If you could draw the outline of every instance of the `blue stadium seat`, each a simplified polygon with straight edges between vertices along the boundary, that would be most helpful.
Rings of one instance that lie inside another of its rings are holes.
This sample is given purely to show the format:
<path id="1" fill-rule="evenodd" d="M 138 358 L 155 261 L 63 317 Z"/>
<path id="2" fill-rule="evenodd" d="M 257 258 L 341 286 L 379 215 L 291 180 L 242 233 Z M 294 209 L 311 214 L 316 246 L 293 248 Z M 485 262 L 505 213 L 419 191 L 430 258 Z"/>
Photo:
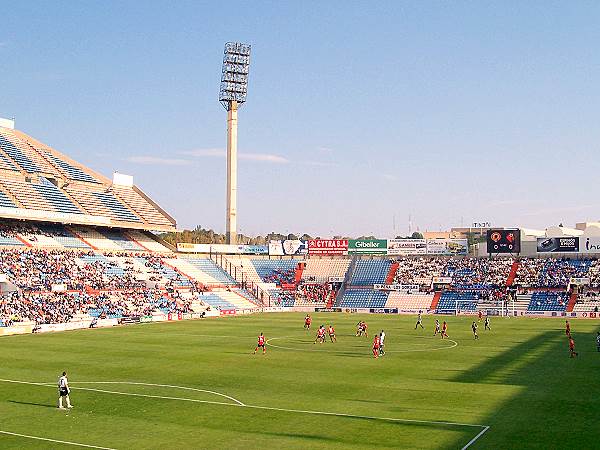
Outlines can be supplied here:
<path id="1" fill-rule="evenodd" d="M 56 165 L 62 169 L 71 179 L 79 181 L 88 182 L 98 183 L 100 182 L 79 168 L 72 165 L 56 157 L 50 153 L 46 151 L 46 156 Z"/>
<path id="2" fill-rule="evenodd" d="M 383 291 L 377 291 L 370 289 L 347 289 L 344 293 L 340 306 L 348 308 L 384 308 L 387 301 L 388 293 Z"/>
<path id="3" fill-rule="evenodd" d="M 40 177 L 40 184 L 32 184 L 36 191 L 42 195 L 58 212 L 74 214 L 83 214 L 83 212 L 57 187 L 52 183 L 43 177 Z"/>
<path id="4" fill-rule="evenodd" d="M 6 152 L 10 158 L 11 158 L 23 169 L 29 173 L 35 173 L 40 171 L 40 168 L 30 159 L 18 148 L 11 142 L 2 135 L 0 133 L 0 148 Z"/>
<path id="5" fill-rule="evenodd" d="M 350 285 L 355 286 L 367 286 L 375 284 L 384 284 L 391 267 L 391 262 L 388 260 L 358 260 L 353 274 L 350 281 Z"/>
<path id="6" fill-rule="evenodd" d="M 224 285 L 234 285 L 238 283 L 235 280 L 213 261 L 208 258 L 201 258 L 197 259 L 189 259 L 186 261 L 195 267 L 215 279 L 220 283 Z"/>
<path id="7" fill-rule="evenodd" d="M 0 191 L 0 207 L 12 208 L 16 208 L 16 206 L 10 198 L 2 191 Z"/>

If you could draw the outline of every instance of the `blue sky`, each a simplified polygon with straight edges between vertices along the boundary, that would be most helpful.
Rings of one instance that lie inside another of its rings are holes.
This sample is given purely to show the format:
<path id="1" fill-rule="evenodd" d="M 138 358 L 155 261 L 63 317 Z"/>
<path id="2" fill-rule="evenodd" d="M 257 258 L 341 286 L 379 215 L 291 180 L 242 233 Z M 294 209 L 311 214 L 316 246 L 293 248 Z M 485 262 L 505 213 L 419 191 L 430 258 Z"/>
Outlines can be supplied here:
<path id="1" fill-rule="evenodd" d="M 0 116 L 16 118 L 18 128 L 108 176 L 115 170 L 134 175 L 136 183 L 177 219 L 180 228 L 200 225 L 224 231 L 226 113 L 217 100 L 223 47 L 227 40 L 253 44 L 248 101 L 239 112 L 239 227 L 243 233 L 306 232 L 320 236 L 374 234 L 384 237 L 407 233 L 409 213 L 415 230 L 435 230 L 486 220 L 496 225 L 538 227 L 600 219 L 600 186 L 595 175 L 600 169 L 600 26 L 600 2 L 443 2 L 439 1 L 391 2 L 317 1 L 139 2 L 20 2 L 4 9 L 0 38 Z"/>

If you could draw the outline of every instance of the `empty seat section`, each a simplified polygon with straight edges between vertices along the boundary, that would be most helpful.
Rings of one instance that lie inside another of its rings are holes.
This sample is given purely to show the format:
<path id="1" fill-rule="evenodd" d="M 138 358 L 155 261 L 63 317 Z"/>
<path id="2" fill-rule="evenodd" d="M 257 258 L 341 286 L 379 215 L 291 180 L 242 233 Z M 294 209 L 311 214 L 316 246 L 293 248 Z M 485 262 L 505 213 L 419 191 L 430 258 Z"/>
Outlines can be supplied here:
<path id="1" fill-rule="evenodd" d="M 113 186 L 112 191 L 140 215 L 147 223 L 158 225 L 171 225 L 171 221 L 164 216 L 160 211 L 145 199 L 137 192 L 131 188 L 117 186 Z"/>
<path id="2" fill-rule="evenodd" d="M 0 184 L 16 198 L 24 208 L 28 209 L 48 211 L 55 211 L 55 209 L 51 203 L 39 192 L 34 188 L 33 184 L 28 182 L 9 179 L 0 180 Z"/>
<path id="3" fill-rule="evenodd" d="M 124 250 L 137 251 L 145 251 L 145 249 L 137 243 L 129 239 L 119 231 L 102 230 L 102 234 L 108 239 L 112 241 Z"/>
<path id="4" fill-rule="evenodd" d="M 67 187 L 67 192 L 92 215 L 96 215 L 105 216 L 117 221 L 140 222 L 140 219 L 130 211 L 110 193 L 94 191 L 89 191 Z"/>
<path id="5" fill-rule="evenodd" d="M 200 258 L 196 259 L 187 259 L 183 261 L 185 261 L 193 266 L 197 269 L 206 274 L 213 279 L 219 284 L 226 285 L 233 285 L 237 284 L 235 280 L 220 267 L 211 260 L 207 258 Z"/>
<path id="6" fill-rule="evenodd" d="M 371 290 L 372 289 L 347 289 L 344 293 L 340 306 L 350 308 L 381 308 L 385 307 L 388 295 L 387 292 Z"/>
<path id="7" fill-rule="evenodd" d="M 473 292 L 444 292 L 440 298 L 437 307 L 437 311 L 445 313 L 453 312 L 457 310 L 462 311 L 475 311 L 479 297 L 477 293 Z"/>
<path id="8" fill-rule="evenodd" d="M 350 285 L 357 286 L 364 286 L 376 284 L 384 284 L 391 267 L 391 262 L 388 260 L 358 260 L 354 272 L 350 281 Z"/>
<path id="9" fill-rule="evenodd" d="M 302 274 L 302 279 L 308 281 L 319 283 L 327 283 L 330 277 L 337 277 L 344 278 L 350 263 L 350 259 L 310 259 L 306 262 L 306 266 Z"/>
<path id="10" fill-rule="evenodd" d="M 33 148 L 27 143 L 23 141 L 10 130 L 0 128 L 0 146 L 9 157 L 18 164 L 21 168 L 30 173 L 42 172 L 57 175 L 61 174 Z"/>
<path id="11" fill-rule="evenodd" d="M 85 172 L 80 168 L 73 165 L 61 159 L 46 151 L 45 154 L 50 161 L 61 169 L 69 178 L 73 180 L 86 182 L 99 183 L 99 181 L 94 178 L 90 175 Z"/>
<path id="12" fill-rule="evenodd" d="M 16 208 L 16 206 L 14 203 L 7 194 L 0 190 L 0 207 L 11 208 Z"/>
<path id="13" fill-rule="evenodd" d="M 397 292 L 390 292 L 387 300 L 386 307 L 391 308 L 397 308 L 401 310 L 426 310 L 430 308 L 434 295 L 432 294 L 409 294 Z"/>
<path id="14" fill-rule="evenodd" d="M 89 249 L 90 247 L 84 242 L 80 239 L 76 237 L 68 230 L 64 226 L 56 224 L 44 224 L 39 226 L 39 228 L 42 233 L 47 233 L 52 235 L 53 239 L 59 243 L 66 248 L 76 248 Z"/>
<path id="15" fill-rule="evenodd" d="M 62 213 L 79 214 L 83 213 L 61 190 L 45 178 L 40 177 L 40 184 L 31 184 L 47 201 L 47 202 L 53 206 L 55 210 Z"/>
<path id="16" fill-rule="evenodd" d="M 0 170 L 6 170 L 17 171 L 19 170 L 10 160 L 4 153 L 0 152 Z M 2 148 L 1 144 L 0 146 L 0 150 Z"/>
<path id="17" fill-rule="evenodd" d="M 128 231 L 127 234 L 129 236 L 140 244 L 147 249 L 153 252 L 170 252 L 172 251 L 155 240 L 149 235 L 143 232 L 137 231 Z"/>
<path id="18" fill-rule="evenodd" d="M 235 305 L 225 300 L 216 294 L 211 292 L 212 293 L 204 293 L 203 295 L 199 296 L 199 300 L 206 304 L 207 304 L 214 308 L 221 309 L 236 309 Z"/>
<path id="19" fill-rule="evenodd" d="M 71 228 L 74 234 L 80 237 L 94 247 L 101 250 L 108 250 L 121 251 L 123 248 L 105 236 L 94 228 L 82 227 L 77 227 L 73 226 Z"/>

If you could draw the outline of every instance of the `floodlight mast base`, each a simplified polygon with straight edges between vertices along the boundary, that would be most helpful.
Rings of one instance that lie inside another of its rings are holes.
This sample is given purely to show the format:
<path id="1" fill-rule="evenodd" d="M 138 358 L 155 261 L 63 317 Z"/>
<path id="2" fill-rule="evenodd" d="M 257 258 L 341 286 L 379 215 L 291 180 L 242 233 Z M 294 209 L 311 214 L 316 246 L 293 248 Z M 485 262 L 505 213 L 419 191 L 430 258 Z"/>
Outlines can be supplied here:
<path id="1" fill-rule="evenodd" d="M 237 138 L 238 120 L 237 116 L 238 104 L 235 100 L 230 102 L 227 115 L 227 204 L 226 227 L 226 239 L 228 244 L 237 244 Z"/>

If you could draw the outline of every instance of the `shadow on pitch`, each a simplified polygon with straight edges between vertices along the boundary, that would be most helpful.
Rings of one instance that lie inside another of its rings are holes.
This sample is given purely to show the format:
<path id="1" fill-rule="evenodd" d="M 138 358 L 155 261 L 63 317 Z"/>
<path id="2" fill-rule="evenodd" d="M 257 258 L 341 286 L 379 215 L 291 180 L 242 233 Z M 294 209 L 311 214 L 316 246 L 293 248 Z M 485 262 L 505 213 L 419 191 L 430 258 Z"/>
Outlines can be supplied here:
<path id="1" fill-rule="evenodd" d="M 34 406 L 41 407 L 57 409 L 56 405 L 51 405 L 38 403 L 28 402 L 24 402 L 11 400 L 7 400 L 8 403 L 18 404 L 23 405 Z"/>
<path id="2" fill-rule="evenodd" d="M 456 383 L 479 384 L 487 385 L 487 389 L 493 390 L 495 385 L 511 385 L 520 387 L 518 392 L 493 409 L 478 422 L 492 427 L 472 448 L 519 448 L 525 446 L 529 448 L 597 448 L 600 435 L 597 425 L 597 400 L 600 396 L 600 384 L 589 376 L 600 371 L 600 355 L 596 350 L 596 329 L 577 332 L 578 325 L 574 323 L 572 331 L 579 357 L 569 358 L 568 341 L 561 329 L 542 332 L 522 343 L 483 361 L 478 365 L 455 377 L 452 381 Z M 460 448 L 466 443 L 461 440 L 448 448 Z"/>

